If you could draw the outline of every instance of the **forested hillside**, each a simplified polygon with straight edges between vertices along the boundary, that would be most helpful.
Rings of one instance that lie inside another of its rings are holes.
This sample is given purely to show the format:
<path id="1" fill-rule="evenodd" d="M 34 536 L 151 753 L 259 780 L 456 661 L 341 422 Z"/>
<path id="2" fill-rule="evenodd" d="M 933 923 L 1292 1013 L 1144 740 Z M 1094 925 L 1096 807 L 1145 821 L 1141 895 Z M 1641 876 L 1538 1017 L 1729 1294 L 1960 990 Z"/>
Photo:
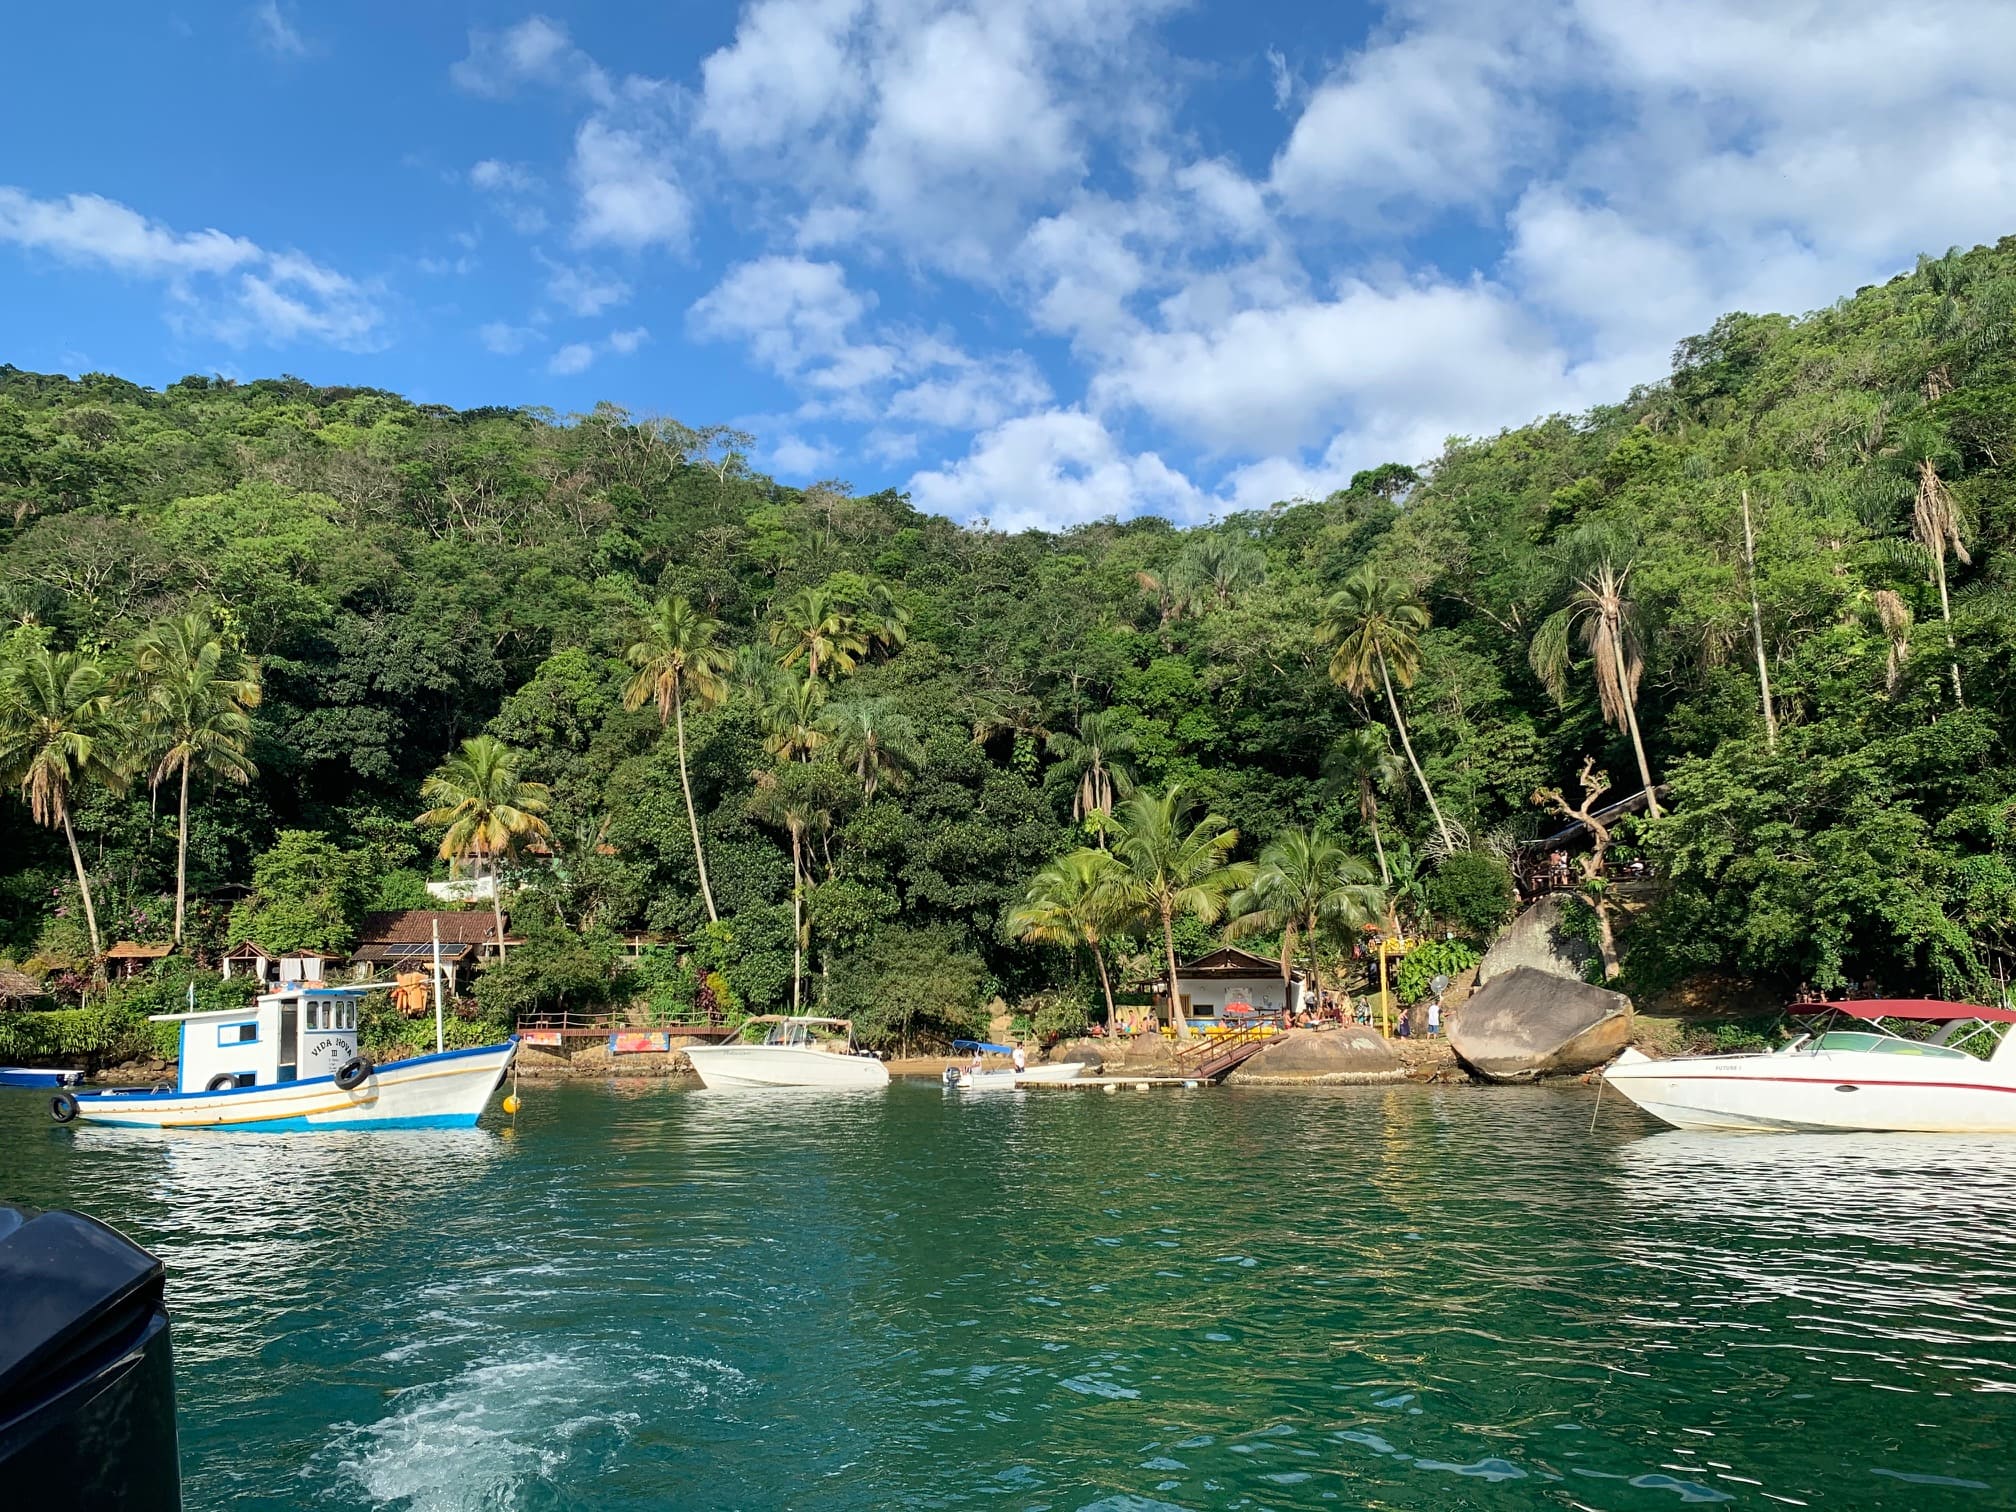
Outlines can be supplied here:
<path id="1" fill-rule="evenodd" d="M 0 955 L 86 976 L 90 949 L 63 818 L 69 818 L 105 941 L 173 933 L 180 770 L 117 695 L 195 612 L 217 630 L 225 675 L 247 680 L 249 777 L 190 748 L 187 954 L 205 955 L 247 929 L 274 945 L 336 944 L 365 908 L 423 902 L 419 881 L 443 874 L 421 784 L 468 738 L 488 733 L 519 754 L 516 777 L 550 786 L 545 838 L 519 846 L 514 926 L 536 936 L 555 982 L 592 981 L 617 930 L 654 930 L 690 948 L 689 969 L 644 984 L 672 997 L 722 989 L 749 1008 L 790 999 L 794 891 L 807 913 L 817 991 L 862 1013 L 945 1015 L 956 1002 L 1087 990 L 1082 959 L 1012 939 L 1003 921 L 1040 865 L 1088 839 L 1078 819 L 1088 767 L 1187 792 L 1238 828 L 1248 858 L 1288 826 L 1323 820 L 1371 857 L 1374 814 L 1401 894 L 1426 898 L 1439 860 L 1537 831 L 1536 788 L 1567 787 L 1592 755 L 1620 795 L 1640 787 L 1633 722 L 1667 813 L 1627 831 L 1667 886 L 1627 939 L 1629 979 L 1647 987 L 1719 966 L 1779 988 L 1871 978 L 1899 992 L 1987 992 L 2016 920 L 2016 243 L 1950 255 L 1803 319 L 1733 315 L 1677 348 L 1672 376 L 1615 404 L 1363 473 L 1347 491 L 1183 531 L 1155 518 L 1012 536 L 915 513 L 899 495 L 783 487 L 744 464 L 748 438 L 605 408 L 588 415 L 422 406 L 373 390 L 189 378 L 157 393 L 103 374 L 73 380 L 0 368 L 0 578 L 17 794 L 0 807 Z M 22 766 L 36 668 L 105 680 L 90 752 L 71 751 L 61 804 Z M 672 645 L 693 630 L 720 650 L 625 707 L 659 601 Z M 1333 652 L 1367 613 L 1385 614 L 1419 650 L 1354 679 Z M 678 755 L 682 722 L 700 845 L 689 830 Z M 1395 710 L 1444 822 L 1407 766 Z"/>

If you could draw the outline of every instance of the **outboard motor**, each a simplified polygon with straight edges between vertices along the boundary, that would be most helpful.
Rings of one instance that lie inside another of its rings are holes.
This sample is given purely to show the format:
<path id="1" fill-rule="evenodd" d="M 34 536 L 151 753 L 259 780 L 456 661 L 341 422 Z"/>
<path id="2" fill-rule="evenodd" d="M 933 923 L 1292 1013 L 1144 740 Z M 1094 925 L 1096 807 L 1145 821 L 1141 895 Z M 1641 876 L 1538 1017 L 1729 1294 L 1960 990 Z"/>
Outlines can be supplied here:
<path id="1" fill-rule="evenodd" d="M 76 1213 L 0 1206 L 0 1484 L 39 1512 L 116 1508 L 123 1512 L 179 1512 L 181 1505 L 170 1326 L 163 1304 L 162 1262 L 98 1221 Z"/>
<path id="2" fill-rule="evenodd" d="M 942 1080 L 946 1086 L 951 1087 L 959 1085 L 961 1080 L 961 1070 L 956 1066 L 948 1065 L 943 1069 Z"/>

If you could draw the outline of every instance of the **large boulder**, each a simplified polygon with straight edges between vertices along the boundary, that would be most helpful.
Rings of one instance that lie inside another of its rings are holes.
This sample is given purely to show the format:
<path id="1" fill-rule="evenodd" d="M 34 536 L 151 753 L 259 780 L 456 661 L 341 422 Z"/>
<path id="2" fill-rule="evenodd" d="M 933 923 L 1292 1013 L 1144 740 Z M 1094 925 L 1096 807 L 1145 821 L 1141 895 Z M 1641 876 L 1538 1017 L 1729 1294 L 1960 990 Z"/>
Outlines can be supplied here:
<path id="1" fill-rule="evenodd" d="M 1085 1074 L 1098 1074 L 1105 1062 L 1105 1057 L 1095 1044 L 1087 1040 L 1078 1040 L 1054 1046 L 1047 1057 L 1051 1063 L 1078 1063 L 1088 1068 Z"/>
<path id="2" fill-rule="evenodd" d="M 1517 968 L 1531 968 L 1559 977 L 1584 980 L 1583 966 L 1598 955 L 1587 941 L 1564 932 L 1568 896 L 1550 893 L 1536 901 L 1515 918 L 1487 951 L 1477 969 L 1476 984 L 1480 989 Z"/>
<path id="3" fill-rule="evenodd" d="M 1450 1019 L 1449 1042 L 1458 1059 L 1473 1072 L 1495 1082 L 1528 1082 L 1548 1075 L 1581 1073 L 1607 1062 L 1628 1045 L 1632 1035 L 1632 1003 L 1626 995 L 1522 965 L 1496 978 L 1475 993 Z"/>
<path id="4" fill-rule="evenodd" d="M 1341 1026 L 1322 1029 L 1297 1029 L 1271 1037 L 1267 1045 L 1229 1073 L 1225 1081 L 1233 1085 L 1265 1085 L 1350 1084 L 1405 1080 L 1406 1070 L 1398 1055 L 1383 1037 L 1367 1027 Z"/>
<path id="5" fill-rule="evenodd" d="M 1174 1075 L 1179 1070 L 1175 1050 L 1171 1041 L 1157 1032 L 1129 1036 L 1116 1036 L 1090 1041 L 1090 1045 L 1098 1050 L 1105 1069 L 1110 1072 L 1130 1072 L 1145 1075 Z"/>

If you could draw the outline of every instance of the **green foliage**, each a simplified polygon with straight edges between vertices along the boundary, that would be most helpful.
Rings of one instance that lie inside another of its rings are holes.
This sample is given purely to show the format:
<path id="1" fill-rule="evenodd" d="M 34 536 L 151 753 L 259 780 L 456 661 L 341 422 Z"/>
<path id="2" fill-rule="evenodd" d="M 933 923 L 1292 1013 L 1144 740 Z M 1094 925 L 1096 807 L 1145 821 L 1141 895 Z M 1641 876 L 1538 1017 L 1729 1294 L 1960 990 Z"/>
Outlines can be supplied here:
<path id="1" fill-rule="evenodd" d="M 1483 852 L 1465 851 L 1446 857 L 1428 878 L 1425 885 L 1428 906 L 1434 918 L 1476 938 L 1488 938 L 1510 916 L 1516 901 L 1512 876 L 1506 865 L 1496 857 Z"/>
<path id="2" fill-rule="evenodd" d="M 1474 947 L 1462 940 L 1428 941 L 1403 956 L 1395 977 L 1395 989 L 1403 1003 L 1411 1004 L 1421 1002 L 1432 996 L 1431 983 L 1438 974 L 1453 977 L 1479 964 L 1482 956 Z"/>
<path id="3" fill-rule="evenodd" d="M 343 850 L 324 833 L 292 830 L 282 831 L 273 845 L 253 862 L 251 894 L 232 913 L 232 932 L 272 952 L 308 949 L 342 952 L 353 944 L 358 926 L 377 894 L 378 873 L 374 858 L 367 852 Z"/>
<path id="4" fill-rule="evenodd" d="M 621 958 L 620 943 L 605 931 L 582 933 L 551 926 L 530 931 L 523 944 L 511 948 L 503 961 L 492 964 L 478 975 L 471 992 L 487 1016 L 498 1023 L 510 1023 L 522 1015 L 545 1011 L 586 1010 L 607 1001 L 615 990 Z"/>
<path id="5" fill-rule="evenodd" d="M 881 931 L 866 945 L 835 958 L 829 1004 L 832 1014 L 854 1019 L 857 1037 L 870 1047 L 893 1050 L 943 1046 L 955 1037 L 977 1037 L 985 1031 L 984 1005 L 996 986 L 982 959 L 951 930 L 892 928 Z"/>

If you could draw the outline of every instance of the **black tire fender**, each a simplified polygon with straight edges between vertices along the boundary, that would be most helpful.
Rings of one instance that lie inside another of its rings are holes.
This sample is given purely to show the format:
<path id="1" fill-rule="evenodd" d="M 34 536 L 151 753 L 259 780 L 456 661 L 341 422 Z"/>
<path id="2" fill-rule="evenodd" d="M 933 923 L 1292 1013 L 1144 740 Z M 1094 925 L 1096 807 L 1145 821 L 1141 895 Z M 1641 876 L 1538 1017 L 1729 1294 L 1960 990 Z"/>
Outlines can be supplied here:
<path id="1" fill-rule="evenodd" d="M 345 1062 L 334 1074 L 333 1080 L 338 1090 L 351 1091 L 362 1085 L 375 1071 L 375 1065 L 369 1057 L 360 1054 Z"/>
<path id="2" fill-rule="evenodd" d="M 238 1085 L 236 1075 L 229 1073 L 219 1073 L 211 1078 L 204 1089 L 208 1092 L 215 1092 L 234 1088 Z"/>
<path id="3" fill-rule="evenodd" d="M 57 1093 L 51 1100 L 50 1108 L 53 1119 L 60 1124 L 65 1124 L 75 1119 L 79 1112 L 78 1100 L 72 1092 L 67 1090 Z"/>

